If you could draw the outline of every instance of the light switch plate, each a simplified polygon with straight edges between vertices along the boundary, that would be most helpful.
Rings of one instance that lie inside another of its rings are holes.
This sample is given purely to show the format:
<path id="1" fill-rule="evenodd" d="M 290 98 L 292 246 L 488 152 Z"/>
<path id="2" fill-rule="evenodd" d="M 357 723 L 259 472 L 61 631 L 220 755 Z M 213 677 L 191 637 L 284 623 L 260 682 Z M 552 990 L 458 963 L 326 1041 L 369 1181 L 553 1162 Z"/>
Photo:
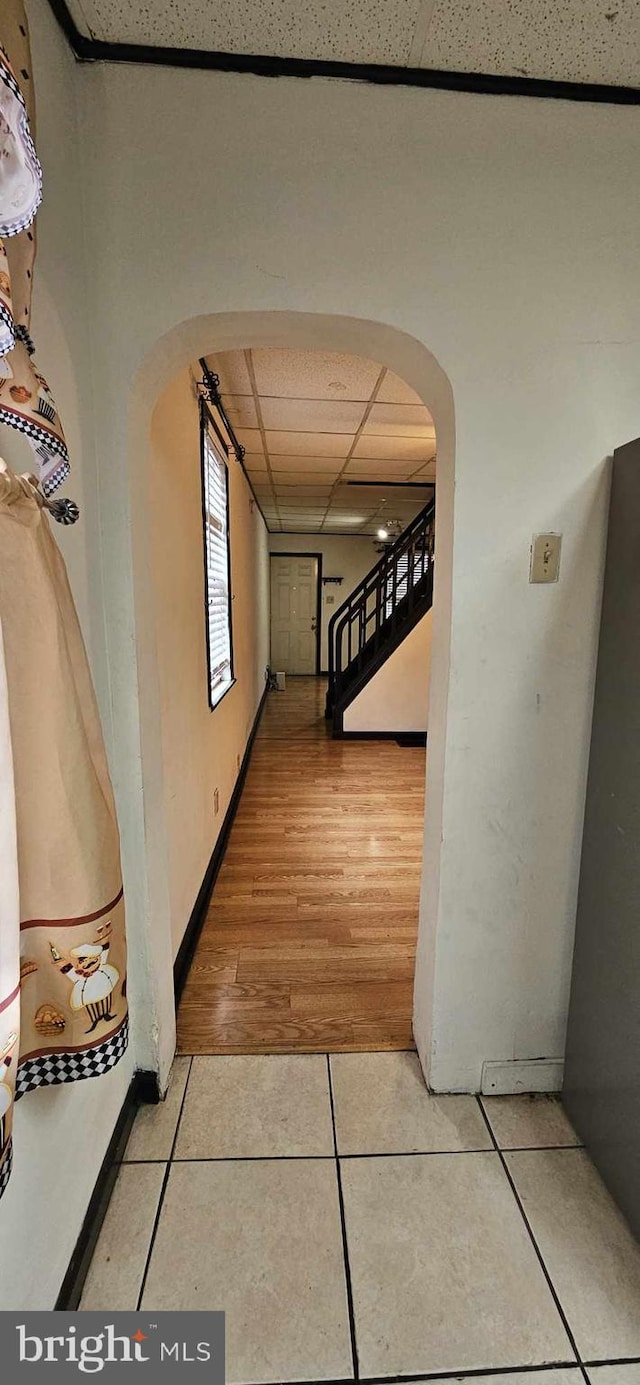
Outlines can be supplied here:
<path id="1" fill-rule="evenodd" d="M 531 583 L 549 583 L 558 582 L 562 536 L 556 533 L 534 535 L 532 540 L 530 558 L 530 574 L 529 579 Z"/>

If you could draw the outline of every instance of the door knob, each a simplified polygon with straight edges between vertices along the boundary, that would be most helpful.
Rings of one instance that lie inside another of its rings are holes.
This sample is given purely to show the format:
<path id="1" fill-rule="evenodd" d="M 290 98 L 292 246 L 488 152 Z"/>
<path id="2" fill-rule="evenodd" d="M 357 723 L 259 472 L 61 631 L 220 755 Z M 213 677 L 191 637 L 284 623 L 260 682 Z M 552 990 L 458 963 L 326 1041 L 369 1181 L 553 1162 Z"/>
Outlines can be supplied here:
<path id="1" fill-rule="evenodd" d="M 311 632 L 315 632 L 317 627 L 317 623 L 314 619 L 311 624 Z"/>

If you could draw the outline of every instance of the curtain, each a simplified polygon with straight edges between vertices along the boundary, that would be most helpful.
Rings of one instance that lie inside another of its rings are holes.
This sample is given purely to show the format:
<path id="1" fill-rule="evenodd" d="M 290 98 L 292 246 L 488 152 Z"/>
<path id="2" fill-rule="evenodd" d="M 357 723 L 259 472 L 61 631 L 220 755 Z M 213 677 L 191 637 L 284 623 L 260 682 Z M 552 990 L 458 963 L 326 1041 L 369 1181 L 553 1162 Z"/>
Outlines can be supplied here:
<path id="1" fill-rule="evenodd" d="M 0 672 L 0 807 L 3 813 L 0 840 L 0 1146 L 0 1194 L 6 1184 L 11 1166 L 11 1118 L 13 1102 L 34 1088 L 102 1075 L 117 1063 L 127 1048 L 126 951 L 118 830 L 99 717 L 83 642 L 63 560 L 54 540 L 39 492 L 29 479 L 15 476 L 0 460 L 0 622 L 5 660 Z M 13 765 L 20 909 L 18 930 L 11 800 L 11 761 Z"/>
<path id="2" fill-rule="evenodd" d="M 0 1197 L 11 1173 L 12 1153 L 11 1123 L 15 1084 L 19 1022 L 19 900 L 13 766 L 9 722 L 8 695 L 4 659 L 4 646 L 0 627 Z"/>

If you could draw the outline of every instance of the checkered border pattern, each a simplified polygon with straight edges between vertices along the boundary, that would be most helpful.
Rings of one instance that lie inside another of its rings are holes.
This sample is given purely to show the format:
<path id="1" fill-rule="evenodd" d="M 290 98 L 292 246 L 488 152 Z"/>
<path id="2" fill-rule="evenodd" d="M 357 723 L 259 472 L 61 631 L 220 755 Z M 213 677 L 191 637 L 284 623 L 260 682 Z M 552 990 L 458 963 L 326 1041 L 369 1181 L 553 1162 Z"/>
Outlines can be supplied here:
<path id="1" fill-rule="evenodd" d="M 0 1165 L 0 1199 L 1 1199 L 7 1186 L 11 1175 L 13 1160 L 13 1138 L 10 1137 Z"/>
<path id="2" fill-rule="evenodd" d="M 128 1016 L 126 1016 L 120 1028 L 103 1043 L 78 1052 L 65 1052 L 61 1051 L 26 1059 L 21 1062 L 17 1072 L 15 1096 L 16 1101 L 26 1093 L 40 1087 L 71 1082 L 103 1075 L 118 1063 L 127 1049 L 129 1029 Z"/>
<path id="3" fill-rule="evenodd" d="M 12 350 L 15 344 L 15 326 L 13 318 L 9 309 L 4 303 L 0 302 L 0 336 L 6 344 L 2 353 L 3 355 Z"/>
<path id="4" fill-rule="evenodd" d="M 42 199 L 42 169 L 34 145 L 30 130 L 23 93 L 10 68 L 8 57 L 4 48 L 0 47 L 0 51 L 3 59 L 0 63 L 0 78 L 18 101 L 22 109 L 20 120 L 21 132 L 27 151 L 28 158 L 37 181 L 39 182 L 40 188 L 36 202 L 29 215 L 19 220 L 13 219 L 9 222 L 0 224 L 0 236 L 6 238 L 16 235 L 30 226 L 36 211 Z"/>
<path id="5" fill-rule="evenodd" d="M 45 446 L 49 454 L 57 454 L 68 462 L 68 451 L 65 443 L 53 433 L 40 428 L 36 422 L 25 417 L 3 404 L 2 409 L 3 421 L 23 433 L 36 443 L 40 443 Z"/>
<path id="6" fill-rule="evenodd" d="M 56 490 L 69 475 L 71 469 L 68 461 L 61 461 L 52 472 L 48 474 L 46 478 L 41 481 L 41 487 L 44 494 L 47 498 Z M 46 465 L 46 457 L 43 452 L 43 457 Z M 39 453 L 39 448 L 35 451 Z"/>

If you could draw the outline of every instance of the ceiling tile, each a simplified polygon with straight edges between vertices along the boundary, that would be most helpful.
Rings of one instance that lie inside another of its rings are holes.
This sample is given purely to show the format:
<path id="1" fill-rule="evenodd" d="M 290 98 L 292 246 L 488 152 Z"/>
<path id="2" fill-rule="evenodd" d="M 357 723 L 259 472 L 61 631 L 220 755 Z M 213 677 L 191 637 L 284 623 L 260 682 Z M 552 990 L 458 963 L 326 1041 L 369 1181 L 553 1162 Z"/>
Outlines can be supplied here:
<path id="1" fill-rule="evenodd" d="M 270 455 L 288 456 L 290 466 L 292 456 L 321 458 L 325 466 L 327 457 L 346 458 L 353 441 L 352 435 L 336 433 L 319 434 L 314 432 L 297 432 L 267 431 L 266 436 L 267 447 Z"/>
<path id="2" fill-rule="evenodd" d="M 429 410 L 419 405 L 376 404 L 372 406 L 363 429 L 364 433 L 391 436 L 429 436 L 435 439 L 435 427 Z"/>
<path id="3" fill-rule="evenodd" d="M 276 493 L 279 499 L 285 503 L 293 503 L 298 504 L 302 503 L 313 504 L 320 502 L 326 503 L 329 499 L 332 491 L 328 488 L 324 491 L 317 491 L 314 489 L 303 489 L 295 487 L 288 487 L 276 486 Z"/>
<path id="4" fill-rule="evenodd" d="M 245 447 L 246 454 L 263 455 L 262 437 L 259 428 L 254 428 L 239 427 L 235 430 L 239 442 Z"/>
<path id="5" fill-rule="evenodd" d="M 341 528 L 357 528 L 366 522 L 368 517 L 367 512 L 354 508 L 350 511 L 338 512 L 331 510 L 327 517 L 326 523 Z"/>
<path id="6" fill-rule="evenodd" d="M 423 404 L 423 402 L 413 389 L 402 379 L 391 371 L 387 371 L 377 396 L 377 401 L 394 403 Z"/>
<path id="7" fill-rule="evenodd" d="M 277 457 L 270 456 L 272 472 L 278 484 L 317 483 L 331 485 L 335 480 L 342 465 L 339 461 L 334 462 L 333 470 L 328 471 L 326 466 L 331 465 L 331 460 L 326 458 L 321 459 L 305 458 L 299 470 L 293 471 L 289 470 L 292 463 L 292 457 Z M 316 470 L 315 465 L 307 465 L 317 463 L 322 465 L 323 470 Z"/>
<path id="8" fill-rule="evenodd" d="M 361 486 L 352 482 L 343 482 L 336 488 L 332 502 L 353 505 L 355 497 L 358 504 L 368 504 L 372 508 L 382 502 L 395 508 L 406 506 L 415 510 L 420 509 L 430 498 L 432 491 L 430 484 L 418 485 L 412 483 L 402 487 L 396 484 L 389 486 L 383 482 L 373 485 Z"/>
<path id="9" fill-rule="evenodd" d="M 380 365 L 362 358 L 339 353 L 315 351 L 273 350 L 255 350 L 252 354 L 258 390 L 261 395 L 303 399 L 368 401 L 380 372 Z"/>
<path id="10" fill-rule="evenodd" d="M 413 474 L 411 478 L 413 480 L 421 481 L 425 479 L 435 481 L 436 475 L 436 462 L 435 458 L 433 460 Z"/>
<path id="11" fill-rule="evenodd" d="M 412 461 L 375 460 L 358 458 L 352 458 L 345 473 L 345 479 L 356 477 L 363 480 L 377 480 L 381 478 L 396 481 L 407 480 L 411 472 L 416 470 L 416 463 Z"/>
<path id="12" fill-rule="evenodd" d="M 406 64 L 422 0 L 330 0 L 302 5 L 296 0 L 190 0 L 156 0 L 133 4 L 128 0 L 71 0 L 74 14 L 83 31 L 87 32 L 87 20 L 96 36 L 109 41 L 259 54 L 371 63 Z"/>
<path id="13" fill-rule="evenodd" d="M 367 63 L 414 65 L 439 69 L 638 86 L 640 67 L 640 0 L 618 0 L 612 6 L 597 0 L 492 0 L 342 0 L 244 0 L 99 0 L 68 0 L 70 11 L 81 32 L 110 42 Z"/>
<path id="14" fill-rule="evenodd" d="M 255 402 L 251 396 L 243 395 L 223 394 L 222 399 L 224 407 L 231 424 L 236 431 L 238 427 L 258 428 L 258 422 Z"/>
<path id="15" fill-rule="evenodd" d="M 598 81 L 607 83 L 637 85 L 640 68 L 640 5 L 634 0 L 608 5 L 599 0 L 563 0 L 562 4 L 547 0 L 475 0 L 437 0 L 422 55 L 421 66 L 584 82 Z"/>
<path id="16" fill-rule="evenodd" d="M 252 395 L 252 388 L 243 351 L 235 350 L 207 355 L 205 358 L 210 369 L 219 376 L 221 395 L 229 394 Z"/>
<path id="17" fill-rule="evenodd" d="M 266 398 L 261 396 L 261 410 L 265 429 L 310 432 L 335 433 L 355 433 L 362 420 L 365 404 L 339 400 L 311 400 Z"/>
<path id="18" fill-rule="evenodd" d="M 250 472 L 266 472 L 267 469 L 266 460 L 263 453 L 250 452 L 246 451 L 244 458 L 244 465 L 246 470 Z"/>
<path id="19" fill-rule="evenodd" d="M 392 460 L 396 461 L 405 460 L 413 462 L 415 467 L 429 460 L 435 451 L 435 441 L 430 439 L 399 437 L 382 437 L 363 434 L 359 439 L 354 450 L 354 459 Z"/>

